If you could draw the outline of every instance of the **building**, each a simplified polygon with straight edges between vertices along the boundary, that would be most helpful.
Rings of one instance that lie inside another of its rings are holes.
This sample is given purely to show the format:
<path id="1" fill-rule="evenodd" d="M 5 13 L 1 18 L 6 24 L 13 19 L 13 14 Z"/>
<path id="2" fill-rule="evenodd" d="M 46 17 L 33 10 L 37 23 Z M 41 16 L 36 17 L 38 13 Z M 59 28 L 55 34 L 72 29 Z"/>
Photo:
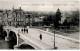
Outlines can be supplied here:
<path id="1" fill-rule="evenodd" d="M 5 10 L 2 15 L 2 21 L 3 25 L 16 26 L 16 27 L 19 26 L 23 27 L 26 26 L 32 26 L 34 23 L 35 21 L 36 23 L 41 25 L 43 23 L 41 23 L 43 20 L 43 16 L 39 17 L 36 17 L 30 14 L 31 13 L 28 14 L 24 12 L 21 8 L 21 7 L 18 9 L 14 9 L 14 8 L 13 6 L 12 10 Z"/>
<path id="2" fill-rule="evenodd" d="M 42 26 L 43 24 L 43 22 L 44 16 L 40 16 L 42 17 L 34 17 L 32 21 L 33 21 L 32 25 L 35 26 Z"/>
<path id="3" fill-rule="evenodd" d="M 18 9 L 14 9 L 14 8 L 13 6 L 12 10 L 5 10 L 2 15 L 2 21 L 3 25 L 16 26 L 22 26 L 26 25 L 25 20 L 25 13 L 21 8 L 21 7 Z"/>
<path id="4" fill-rule="evenodd" d="M 61 22 L 59 23 L 63 24 L 63 23 L 66 18 L 65 13 L 63 13 L 61 18 Z"/>
<path id="5" fill-rule="evenodd" d="M 13 7 L 12 16 L 12 25 L 15 26 L 24 26 L 25 24 L 25 15 L 24 17 L 25 14 L 23 10 L 22 11 L 21 7 L 18 9 L 14 9 Z"/>

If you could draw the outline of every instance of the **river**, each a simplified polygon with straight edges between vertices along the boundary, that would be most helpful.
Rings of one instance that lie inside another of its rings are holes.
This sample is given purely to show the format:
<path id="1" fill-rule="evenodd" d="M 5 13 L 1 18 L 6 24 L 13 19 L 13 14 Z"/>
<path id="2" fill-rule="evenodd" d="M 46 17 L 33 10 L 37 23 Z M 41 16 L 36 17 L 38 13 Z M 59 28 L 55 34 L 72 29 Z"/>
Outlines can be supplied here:
<path id="1" fill-rule="evenodd" d="M 7 41 L 3 40 L 5 39 L 0 38 L 0 49 L 14 49 L 14 45 L 13 47 L 14 43 L 9 41 Z M 21 49 L 36 49 L 34 48 L 28 44 L 23 44 L 18 48 Z"/>

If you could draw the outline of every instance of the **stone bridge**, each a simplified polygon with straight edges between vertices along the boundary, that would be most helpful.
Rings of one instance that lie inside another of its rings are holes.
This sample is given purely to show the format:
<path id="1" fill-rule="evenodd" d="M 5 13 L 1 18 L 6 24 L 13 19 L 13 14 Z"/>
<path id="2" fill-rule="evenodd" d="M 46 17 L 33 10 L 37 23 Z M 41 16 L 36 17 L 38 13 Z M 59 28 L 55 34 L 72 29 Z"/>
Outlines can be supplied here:
<path id="1" fill-rule="evenodd" d="M 54 49 L 54 33 L 48 32 L 49 31 L 45 31 L 38 29 L 31 28 L 27 29 L 29 30 L 29 33 L 22 33 L 21 30 L 23 28 L 18 28 L 12 27 L 6 26 L 8 27 L 4 27 L 4 31 L 6 31 L 7 35 L 5 38 L 5 41 L 8 41 L 9 40 L 11 36 L 15 36 L 16 42 L 15 46 L 13 47 L 17 49 L 19 48 L 16 48 L 22 44 L 28 44 L 35 48 L 36 49 L 43 49 L 48 50 L 46 49 L 50 50 L 48 49 Z M 77 40 L 67 37 L 55 34 L 55 38 L 56 40 L 55 43 L 57 48 L 58 46 L 58 49 L 70 49 L 68 50 L 73 49 L 79 49 L 80 47 L 79 46 L 80 42 Z M 42 40 L 40 40 L 39 35 L 42 34 L 43 36 Z M 19 43 L 19 38 L 20 38 L 24 41 L 20 43 Z M 9 33 L 12 32 L 14 33 Z"/>
<path id="2" fill-rule="evenodd" d="M 7 35 L 5 38 L 5 41 L 10 41 L 10 36 L 12 38 L 13 35 L 14 37 L 16 42 L 14 48 L 17 49 L 18 49 L 18 47 L 22 44 L 28 44 L 35 48 L 36 49 L 54 49 L 52 48 L 48 45 L 38 40 L 37 40 L 33 37 L 29 35 L 25 35 L 24 33 L 20 32 L 22 28 L 9 27 L 8 25 L 8 27 L 4 27 L 4 31 L 6 31 Z M 20 38 L 25 42 L 19 42 L 19 38 Z M 27 34 L 28 34 L 28 33 L 27 32 Z"/>

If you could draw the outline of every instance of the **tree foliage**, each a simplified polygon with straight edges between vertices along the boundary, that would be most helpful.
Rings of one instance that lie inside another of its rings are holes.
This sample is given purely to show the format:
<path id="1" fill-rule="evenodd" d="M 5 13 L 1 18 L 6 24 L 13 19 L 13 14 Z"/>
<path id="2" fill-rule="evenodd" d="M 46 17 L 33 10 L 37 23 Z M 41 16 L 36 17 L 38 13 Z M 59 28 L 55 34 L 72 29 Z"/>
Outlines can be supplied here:
<path id="1" fill-rule="evenodd" d="M 44 25 L 48 25 L 49 27 L 50 24 L 54 24 L 54 27 L 57 28 L 59 27 L 59 22 L 61 19 L 61 13 L 59 8 L 56 13 L 57 14 L 51 15 L 49 15 L 43 19 L 43 21 Z"/>
<path id="2" fill-rule="evenodd" d="M 76 11 L 72 11 L 68 12 L 65 14 L 67 23 L 64 21 L 63 25 L 65 22 L 65 24 L 74 25 L 79 25 L 79 10 L 74 10 Z M 67 19 L 71 20 L 72 21 L 67 21 L 69 20 Z M 68 19 L 67 18 L 68 16 Z"/>
<path id="3" fill-rule="evenodd" d="M 76 11 L 72 11 L 72 15 L 71 13 L 72 20 L 71 21 L 74 25 L 78 25 L 79 23 L 79 11 L 77 9 Z"/>

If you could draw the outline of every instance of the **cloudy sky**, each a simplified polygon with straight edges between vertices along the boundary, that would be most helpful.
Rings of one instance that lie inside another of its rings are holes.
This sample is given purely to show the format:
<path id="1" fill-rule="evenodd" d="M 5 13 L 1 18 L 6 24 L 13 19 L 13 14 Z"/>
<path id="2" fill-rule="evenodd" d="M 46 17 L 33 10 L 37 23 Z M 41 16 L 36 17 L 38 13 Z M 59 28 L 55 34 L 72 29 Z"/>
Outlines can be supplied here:
<path id="1" fill-rule="evenodd" d="M 74 10 L 79 7 L 79 3 L 78 0 L 71 0 L 73 1 L 68 0 L 64 1 L 65 0 L 17 0 L 19 1 L 15 0 L 0 0 L 0 9 L 12 9 L 13 5 L 15 9 L 16 8 L 19 8 L 20 6 L 23 10 L 30 11 L 55 11 L 59 8 L 61 9 L 59 10 L 65 11 L 66 9 L 66 11 L 70 10 Z"/>

